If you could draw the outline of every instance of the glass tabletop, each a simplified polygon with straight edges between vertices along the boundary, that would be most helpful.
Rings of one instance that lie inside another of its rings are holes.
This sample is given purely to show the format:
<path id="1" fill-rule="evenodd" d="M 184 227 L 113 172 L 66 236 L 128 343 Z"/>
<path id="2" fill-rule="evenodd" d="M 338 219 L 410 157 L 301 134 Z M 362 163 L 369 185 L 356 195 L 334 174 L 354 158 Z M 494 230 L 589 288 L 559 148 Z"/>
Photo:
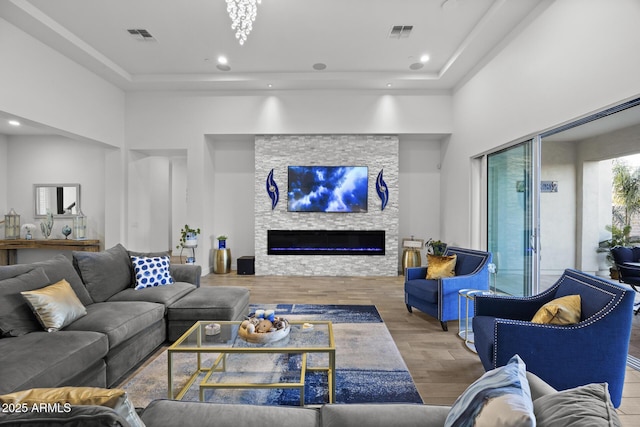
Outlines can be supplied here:
<path id="1" fill-rule="evenodd" d="M 276 341 L 264 343 L 250 343 L 238 335 L 241 321 L 198 321 L 173 344 L 168 349 L 172 351 L 202 351 L 211 352 L 215 351 L 232 352 L 249 352 L 253 351 L 276 352 L 298 350 L 308 352 L 335 349 L 335 345 L 331 321 L 290 321 L 290 333 L 285 337 Z M 214 323 L 220 325 L 220 332 L 214 335 L 207 335 L 206 326 Z"/>

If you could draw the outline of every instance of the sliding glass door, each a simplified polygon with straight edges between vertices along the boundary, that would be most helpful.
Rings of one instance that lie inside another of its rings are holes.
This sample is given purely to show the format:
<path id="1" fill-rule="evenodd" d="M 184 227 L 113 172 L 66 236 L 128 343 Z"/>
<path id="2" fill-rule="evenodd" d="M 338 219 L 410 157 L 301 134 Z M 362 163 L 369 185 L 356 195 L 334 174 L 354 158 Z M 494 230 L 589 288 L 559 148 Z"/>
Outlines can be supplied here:
<path id="1" fill-rule="evenodd" d="M 538 231 L 539 227 L 537 202 L 538 198 L 538 162 L 539 138 L 487 155 L 487 215 L 488 249 L 493 255 L 493 261 L 496 266 L 496 273 L 491 285 L 501 292 L 518 296 L 528 296 L 537 291 L 538 281 Z"/>

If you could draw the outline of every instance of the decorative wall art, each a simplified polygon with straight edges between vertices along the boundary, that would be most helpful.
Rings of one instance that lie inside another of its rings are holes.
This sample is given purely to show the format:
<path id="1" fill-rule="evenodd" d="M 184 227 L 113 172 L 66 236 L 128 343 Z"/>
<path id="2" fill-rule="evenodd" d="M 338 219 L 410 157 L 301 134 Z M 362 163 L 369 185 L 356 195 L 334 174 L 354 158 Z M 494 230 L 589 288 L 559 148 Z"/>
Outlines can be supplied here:
<path id="1" fill-rule="evenodd" d="M 383 170 L 380 170 L 376 180 L 376 190 L 381 201 L 381 210 L 384 210 L 388 202 L 389 197 L 388 192 L 388 188 L 383 178 Z"/>
<path id="2" fill-rule="evenodd" d="M 266 182 L 266 189 L 269 196 L 272 202 L 272 210 L 275 208 L 279 200 L 279 192 L 278 187 L 273 177 L 274 170 L 272 168 L 267 177 Z"/>

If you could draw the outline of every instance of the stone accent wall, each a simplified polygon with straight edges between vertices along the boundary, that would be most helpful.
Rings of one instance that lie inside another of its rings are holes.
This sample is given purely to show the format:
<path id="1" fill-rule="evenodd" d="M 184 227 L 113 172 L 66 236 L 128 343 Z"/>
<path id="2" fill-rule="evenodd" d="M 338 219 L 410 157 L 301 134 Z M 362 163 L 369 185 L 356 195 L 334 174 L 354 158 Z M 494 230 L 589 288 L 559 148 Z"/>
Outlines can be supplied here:
<path id="1" fill-rule="evenodd" d="M 398 192 L 399 158 L 399 142 L 397 136 L 357 135 L 278 135 L 255 137 L 255 275 L 394 276 L 398 275 L 398 241 L 399 219 Z M 368 213 L 319 213 L 287 211 L 287 166 L 368 166 Z M 268 229 L 298 230 L 311 229 L 342 230 L 386 230 L 385 256 L 345 255 L 267 255 L 267 233 Z M 381 202 L 377 194 L 375 186 L 377 175 L 383 169 L 383 177 L 389 189 L 389 200 L 385 209 L 381 211 Z M 266 177 L 274 169 L 274 179 L 279 189 L 280 199 L 274 210 L 266 190 Z"/>

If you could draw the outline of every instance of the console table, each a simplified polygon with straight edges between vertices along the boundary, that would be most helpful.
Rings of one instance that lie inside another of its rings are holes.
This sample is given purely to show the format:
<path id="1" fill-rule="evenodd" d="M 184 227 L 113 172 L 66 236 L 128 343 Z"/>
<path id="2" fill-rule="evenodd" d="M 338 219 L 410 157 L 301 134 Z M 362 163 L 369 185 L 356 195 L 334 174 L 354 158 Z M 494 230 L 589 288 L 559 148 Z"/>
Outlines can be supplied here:
<path id="1" fill-rule="evenodd" d="M 100 240 L 81 240 L 59 239 L 36 240 L 18 239 L 12 239 L 8 240 L 0 240 L 0 265 L 12 265 L 17 263 L 17 249 L 39 249 L 62 250 L 99 252 L 100 248 Z"/>

